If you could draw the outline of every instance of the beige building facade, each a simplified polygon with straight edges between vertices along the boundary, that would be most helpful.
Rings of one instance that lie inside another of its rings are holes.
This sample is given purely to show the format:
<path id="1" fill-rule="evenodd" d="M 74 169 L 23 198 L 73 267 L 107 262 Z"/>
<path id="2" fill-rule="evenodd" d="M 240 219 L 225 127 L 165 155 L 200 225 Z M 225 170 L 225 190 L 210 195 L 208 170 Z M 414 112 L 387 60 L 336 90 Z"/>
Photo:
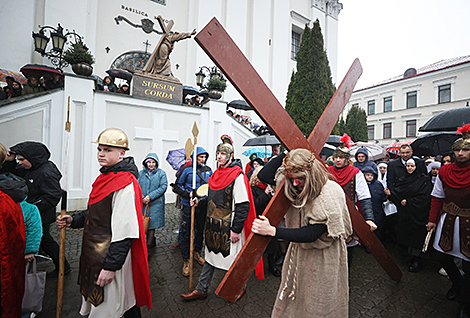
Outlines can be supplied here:
<path id="1" fill-rule="evenodd" d="M 470 55 L 440 61 L 418 69 L 407 69 L 404 74 L 384 81 L 370 87 L 354 91 L 343 113 L 344 119 L 351 107 L 355 105 L 365 110 L 367 115 L 368 133 L 369 142 L 385 145 L 398 141 L 403 142 L 413 141 L 417 137 L 425 133 L 419 132 L 419 128 L 435 115 L 446 110 L 468 106 L 470 101 Z"/>

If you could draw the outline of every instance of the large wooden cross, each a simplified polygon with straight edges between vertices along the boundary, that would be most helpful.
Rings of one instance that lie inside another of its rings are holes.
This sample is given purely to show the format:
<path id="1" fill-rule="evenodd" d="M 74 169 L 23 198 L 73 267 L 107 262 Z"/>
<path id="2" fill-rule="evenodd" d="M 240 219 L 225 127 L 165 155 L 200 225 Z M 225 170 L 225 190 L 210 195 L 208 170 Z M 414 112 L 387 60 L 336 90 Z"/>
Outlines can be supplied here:
<path id="1" fill-rule="evenodd" d="M 316 155 L 320 152 L 344 107 L 349 100 L 355 85 L 362 72 L 362 68 L 358 59 L 356 59 L 329 103 L 312 132 L 307 140 L 291 118 L 219 22 L 214 18 L 195 37 L 196 41 L 231 82 L 237 90 L 283 144 L 288 149 L 303 148 L 307 149 Z M 217 289 L 216 294 L 229 301 L 234 302 L 242 295 L 243 289 L 271 238 L 262 236 L 252 233 Z M 361 240 L 369 249 L 379 263 L 394 281 L 399 282 L 403 274 L 375 235 L 371 233 L 361 214 L 357 211 L 355 205 L 345 196 L 354 230 Z M 278 226 L 290 205 L 289 200 L 283 195 L 283 182 L 263 213 L 270 221 L 271 225 Z"/>

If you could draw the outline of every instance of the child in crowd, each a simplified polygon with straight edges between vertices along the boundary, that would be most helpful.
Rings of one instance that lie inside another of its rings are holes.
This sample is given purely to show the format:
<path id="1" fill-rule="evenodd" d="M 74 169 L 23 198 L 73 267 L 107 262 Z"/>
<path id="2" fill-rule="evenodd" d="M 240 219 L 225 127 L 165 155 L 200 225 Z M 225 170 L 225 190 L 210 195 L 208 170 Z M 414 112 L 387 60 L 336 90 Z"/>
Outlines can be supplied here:
<path id="1" fill-rule="evenodd" d="M 371 196 L 373 213 L 374 213 L 375 224 L 377 225 L 377 229 L 374 232 L 379 239 L 382 239 L 380 234 L 384 224 L 385 216 L 383 208 L 383 204 L 387 198 L 382 183 L 377 181 L 377 177 L 378 173 L 375 167 L 371 166 L 367 166 L 363 168 L 364 176 L 367 182 Z"/>
<path id="2" fill-rule="evenodd" d="M 439 170 L 441 166 L 441 164 L 440 162 L 432 161 L 427 167 L 428 175 L 430 176 L 432 184 L 434 185 Z"/>

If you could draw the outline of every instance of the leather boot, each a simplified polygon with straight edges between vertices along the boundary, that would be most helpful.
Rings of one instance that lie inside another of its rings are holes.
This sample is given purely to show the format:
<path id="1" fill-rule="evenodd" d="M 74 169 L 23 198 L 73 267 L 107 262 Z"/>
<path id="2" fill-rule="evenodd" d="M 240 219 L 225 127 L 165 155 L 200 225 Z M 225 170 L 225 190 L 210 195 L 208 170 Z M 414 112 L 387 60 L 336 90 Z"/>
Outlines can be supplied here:
<path id="1" fill-rule="evenodd" d="M 277 268 L 275 265 L 275 259 L 274 261 L 275 255 L 274 253 L 269 253 L 268 256 L 268 269 L 271 274 L 276 277 L 280 277 L 281 276 L 281 272 Z"/>
<path id="2" fill-rule="evenodd" d="M 184 261 L 183 268 L 182 272 L 183 276 L 188 277 L 190 274 L 190 266 L 189 259 L 185 259 Z"/>

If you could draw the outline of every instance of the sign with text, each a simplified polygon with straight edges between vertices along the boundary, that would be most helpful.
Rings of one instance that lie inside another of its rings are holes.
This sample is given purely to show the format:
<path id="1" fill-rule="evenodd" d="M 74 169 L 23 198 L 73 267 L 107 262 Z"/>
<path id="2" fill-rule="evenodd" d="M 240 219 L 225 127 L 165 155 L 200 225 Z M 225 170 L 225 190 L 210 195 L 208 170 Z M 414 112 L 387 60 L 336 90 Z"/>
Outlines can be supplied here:
<path id="1" fill-rule="evenodd" d="M 132 95 L 154 100 L 173 103 L 181 104 L 183 96 L 182 97 L 183 91 L 182 84 L 178 83 L 170 82 L 165 81 L 161 79 L 157 79 L 150 77 L 134 74 L 133 79 L 133 90 Z"/>

